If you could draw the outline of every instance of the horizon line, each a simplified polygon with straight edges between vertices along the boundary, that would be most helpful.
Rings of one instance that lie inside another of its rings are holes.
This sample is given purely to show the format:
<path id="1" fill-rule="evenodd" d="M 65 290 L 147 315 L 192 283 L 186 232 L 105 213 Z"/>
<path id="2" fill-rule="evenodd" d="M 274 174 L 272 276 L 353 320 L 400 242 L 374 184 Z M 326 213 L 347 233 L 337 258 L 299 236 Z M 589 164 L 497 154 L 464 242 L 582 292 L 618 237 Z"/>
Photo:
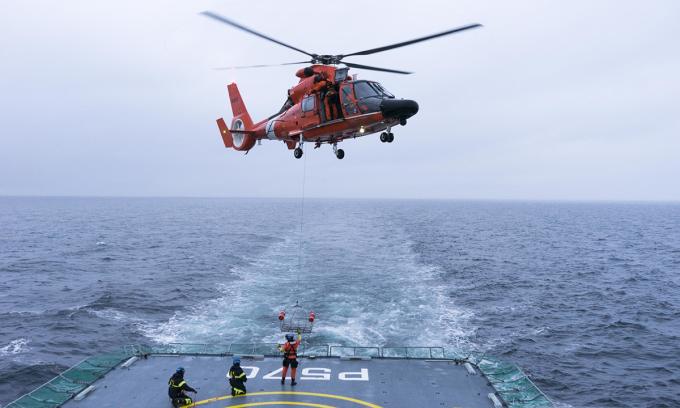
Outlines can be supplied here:
<path id="1" fill-rule="evenodd" d="M 422 198 L 404 197 L 325 197 L 311 196 L 303 199 L 329 200 L 333 199 L 338 200 L 366 200 L 419 201 L 459 201 L 482 202 L 532 202 L 555 203 L 609 203 L 652 204 L 680 204 L 680 200 L 662 199 L 651 200 L 633 199 L 613 199 L 551 198 L 460 198 L 426 197 Z M 274 200 L 279 199 L 300 200 L 304 197 L 280 196 L 169 196 L 160 195 L 156 196 L 108 195 L 0 195 L 0 198 L 103 198 L 118 199 L 122 198 L 133 199 L 251 199 Z"/>

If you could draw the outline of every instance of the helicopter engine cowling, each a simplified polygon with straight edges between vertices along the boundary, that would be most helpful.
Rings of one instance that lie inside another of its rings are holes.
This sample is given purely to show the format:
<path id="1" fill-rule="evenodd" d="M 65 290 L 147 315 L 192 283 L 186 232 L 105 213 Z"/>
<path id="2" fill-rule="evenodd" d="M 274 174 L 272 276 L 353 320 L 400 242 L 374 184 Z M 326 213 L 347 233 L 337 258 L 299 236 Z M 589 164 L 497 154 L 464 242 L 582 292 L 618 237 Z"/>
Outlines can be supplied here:
<path id="1" fill-rule="evenodd" d="M 288 90 L 288 95 L 295 104 L 299 103 L 302 97 L 310 93 L 314 85 L 314 75 L 324 72 L 326 76 L 332 80 L 335 76 L 335 67 L 322 65 L 313 65 L 300 70 L 295 75 L 301 78 L 298 84 Z M 305 76 L 310 73 L 311 71 L 311 75 Z"/>
<path id="2" fill-rule="evenodd" d="M 292 101 L 296 104 L 300 102 L 304 95 L 307 95 L 311 90 L 313 86 L 313 77 L 304 78 L 295 86 L 289 89 L 288 94 Z"/>
<path id="3" fill-rule="evenodd" d="M 306 67 L 301 69 L 296 72 L 296 76 L 300 78 L 305 78 L 310 77 L 314 75 L 314 69 L 310 67 Z"/>

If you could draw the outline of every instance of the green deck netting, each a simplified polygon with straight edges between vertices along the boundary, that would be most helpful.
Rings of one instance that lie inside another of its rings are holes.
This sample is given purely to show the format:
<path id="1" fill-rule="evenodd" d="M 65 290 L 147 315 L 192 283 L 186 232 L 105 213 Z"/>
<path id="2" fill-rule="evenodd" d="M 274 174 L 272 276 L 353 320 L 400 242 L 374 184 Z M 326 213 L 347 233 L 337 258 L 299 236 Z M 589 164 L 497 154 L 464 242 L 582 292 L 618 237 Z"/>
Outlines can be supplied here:
<path id="1" fill-rule="evenodd" d="M 506 402 L 512 402 L 531 401 L 537 398 L 543 394 L 534 386 L 529 388 L 521 391 L 511 392 L 509 391 L 500 393 L 503 397 Z"/>
<path id="2" fill-rule="evenodd" d="M 87 363 L 83 362 L 73 367 L 65 372 L 61 374 L 61 376 L 76 383 L 84 384 L 88 384 L 96 380 L 103 374 L 109 370 L 101 367 L 95 367 L 91 366 Z"/>
<path id="3" fill-rule="evenodd" d="M 469 352 L 455 349 L 444 349 L 444 358 L 454 360 L 462 360 L 467 358 L 470 354 Z"/>
<path id="4" fill-rule="evenodd" d="M 507 391 L 520 391 L 528 388 L 534 385 L 525 377 L 523 377 L 518 380 L 511 382 L 504 382 L 492 383 L 492 385 L 496 390 L 500 392 Z"/>
<path id="5" fill-rule="evenodd" d="M 54 403 L 45 402 L 41 402 L 31 397 L 28 394 L 13 402 L 6 407 L 9 408 L 51 408 L 58 407 L 58 404 Z"/>
<path id="6" fill-rule="evenodd" d="M 498 374 L 490 374 L 484 373 L 492 384 L 503 382 L 513 382 L 525 377 L 524 373 L 520 369 L 516 369 L 513 371 L 508 373 Z"/>
<path id="7" fill-rule="evenodd" d="M 482 360 L 477 363 L 477 365 L 483 372 L 491 374 L 499 374 L 508 373 L 517 369 L 515 365 L 493 357 L 485 356 Z"/>
<path id="8" fill-rule="evenodd" d="M 498 395 L 507 403 L 510 408 L 526 408 L 553 407 L 552 403 L 525 375 L 517 366 L 500 359 L 489 356 L 470 353 L 475 357 L 467 361 L 474 360 L 478 367 L 496 390 Z"/>
<path id="9" fill-rule="evenodd" d="M 9 404 L 6 408 L 55 408 L 67 401 L 121 362 L 131 357 L 135 354 L 132 348 L 127 347 L 113 352 L 101 354 L 88 358 L 32 392 L 23 396 L 17 400 Z"/>
<path id="10" fill-rule="evenodd" d="M 508 406 L 511 408 L 535 408 L 552 407 L 553 405 L 551 401 L 545 396 L 542 395 L 535 399 L 536 400 L 528 401 L 508 402 Z"/>

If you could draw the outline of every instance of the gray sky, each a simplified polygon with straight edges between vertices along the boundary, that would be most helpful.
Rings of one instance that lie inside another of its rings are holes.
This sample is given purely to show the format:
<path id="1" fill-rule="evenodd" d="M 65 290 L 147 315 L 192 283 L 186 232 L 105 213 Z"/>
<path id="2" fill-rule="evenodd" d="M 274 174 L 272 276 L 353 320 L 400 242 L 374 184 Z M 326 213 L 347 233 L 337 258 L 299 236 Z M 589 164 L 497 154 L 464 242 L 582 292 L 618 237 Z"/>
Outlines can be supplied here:
<path id="1" fill-rule="evenodd" d="M 674 1 L 365 1 L 323 2 L 264 1 L 2 1 L 0 9 L 0 195 L 26 195 L 299 197 L 305 158 L 307 162 L 307 197 L 617 200 L 680 200 L 680 2 Z M 298 82 L 294 74 L 300 66 L 217 72 L 212 67 L 301 61 L 305 56 L 197 15 L 208 9 L 311 53 L 349 53 L 406 40 L 475 22 L 486 27 L 371 56 L 347 58 L 353 62 L 416 72 L 406 76 L 351 69 L 361 78 L 377 80 L 398 97 L 417 100 L 421 111 L 405 126 L 394 129 L 395 143 L 383 145 L 375 135 L 341 143 L 346 159 L 337 161 L 329 146 L 310 151 L 299 161 L 282 143 L 264 141 L 247 155 L 223 147 L 215 119 L 232 120 L 226 87 L 234 79 L 255 122 L 278 111 L 289 88 Z"/>

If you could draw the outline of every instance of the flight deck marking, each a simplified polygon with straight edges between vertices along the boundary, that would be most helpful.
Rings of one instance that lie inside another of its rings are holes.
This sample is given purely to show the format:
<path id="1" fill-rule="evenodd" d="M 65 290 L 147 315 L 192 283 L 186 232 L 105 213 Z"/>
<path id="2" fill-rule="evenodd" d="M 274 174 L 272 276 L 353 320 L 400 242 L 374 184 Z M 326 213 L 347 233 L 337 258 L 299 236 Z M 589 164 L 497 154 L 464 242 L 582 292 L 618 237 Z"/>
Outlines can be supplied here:
<path id="1" fill-rule="evenodd" d="M 309 406 L 323 408 L 338 408 L 333 406 L 311 403 L 300 402 L 284 401 L 274 401 L 270 402 L 259 402 L 243 404 L 242 405 L 230 406 L 227 408 L 238 408 L 254 406 L 261 405 L 284 405 L 282 404 L 290 405 L 305 406 Z"/>
<path id="2" fill-rule="evenodd" d="M 302 371 L 302 375 L 301 380 L 330 380 L 331 369 L 325 368 L 304 368 Z M 320 373 L 312 372 L 312 370 L 319 371 L 323 371 Z"/>
<path id="3" fill-rule="evenodd" d="M 302 369 L 302 375 L 301 380 L 331 380 L 331 369 L 318 367 L 311 367 Z M 369 373 L 367 368 L 361 368 L 359 372 L 340 372 L 337 378 L 342 381 L 369 381 Z M 281 375 L 283 368 L 282 367 L 263 376 L 262 379 L 271 380 L 278 380 L 282 378 Z M 255 377 L 259 371 L 259 367 L 247 367 L 252 368 L 255 370 L 246 378 L 251 379 Z M 285 379 L 291 379 L 290 374 Z M 321 373 L 317 372 L 312 371 L 321 371 Z"/>
<path id="4" fill-rule="evenodd" d="M 289 392 L 284 391 L 280 392 L 266 392 L 248 393 L 245 395 L 235 397 L 233 396 L 223 396 L 205 400 L 195 402 L 191 404 L 187 405 L 182 408 L 192 407 L 196 405 L 201 405 L 220 400 L 232 398 L 241 398 L 249 396 L 264 395 L 303 395 L 314 396 L 345 400 L 373 408 L 383 408 L 377 405 L 363 401 L 347 397 L 335 395 L 327 394 L 304 392 Z M 286 403 L 286 401 L 280 401 L 276 403 Z"/>

